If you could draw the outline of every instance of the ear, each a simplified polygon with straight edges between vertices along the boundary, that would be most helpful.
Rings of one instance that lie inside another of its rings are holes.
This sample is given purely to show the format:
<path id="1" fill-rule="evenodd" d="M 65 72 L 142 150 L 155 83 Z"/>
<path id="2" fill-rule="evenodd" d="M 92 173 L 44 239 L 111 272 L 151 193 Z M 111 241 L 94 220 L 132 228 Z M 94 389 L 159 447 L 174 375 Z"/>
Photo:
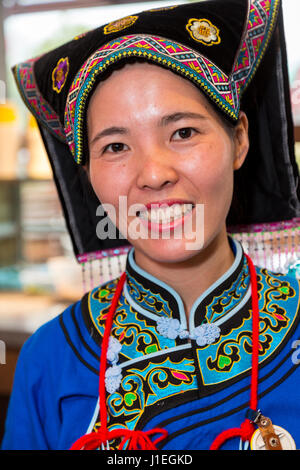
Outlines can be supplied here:
<path id="1" fill-rule="evenodd" d="M 249 139 L 248 132 L 249 126 L 248 119 L 245 113 L 241 111 L 239 120 L 234 130 L 234 136 L 235 154 L 233 166 L 234 170 L 238 170 L 243 164 L 247 155 L 249 148 Z"/>

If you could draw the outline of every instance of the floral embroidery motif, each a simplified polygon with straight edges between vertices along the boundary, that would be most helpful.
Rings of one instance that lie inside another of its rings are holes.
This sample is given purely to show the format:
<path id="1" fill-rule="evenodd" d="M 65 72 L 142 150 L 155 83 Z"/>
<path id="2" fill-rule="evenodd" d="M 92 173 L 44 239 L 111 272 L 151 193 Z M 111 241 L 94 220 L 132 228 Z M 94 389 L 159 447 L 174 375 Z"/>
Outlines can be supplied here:
<path id="1" fill-rule="evenodd" d="M 106 389 L 108 393 L 114 393 L 119 387 L 121 383 L 122 379 L 122 371 L 121 367 L 117 365 L 117 364 L 122 346 L 116 338 L 110 336 L 108 348 L 107 353 L 107 360 L 113 365 L 107 369 L 105 375 L 105 383 Z"/>
<path id="2" fill-rule="evenodd" d="M 53 84 L 52 88 L 58 93 L 60 93 L 66 81 L 67 75 L 68 77 L 69 67 L 69 62 L 68 57 L 64 58 L 61 58 L 58 62 L 52 73 L 52 78 Z"/>
<path id="3" fill-rule="evenodd" d="M 265 269 L 257 269 L 258 291 L 260 306 L 260 321 L 259 354 L 260 358 L 266 357 L 266 354 L 276 347 L 276 343 L 279 333 L 290 327 L 292 322 L 288 311 L 285 305 L 286 300 L 290 302 L 296 297 L 296 291 L 287 278 L 281 274 L 274 275 Z M 252 351 L 252 321 L 250 316 L 240 314 L 239 316 L 243 321 L 243 330 L 239 331 L 235 338 L 231 331 L 231 338 L 225 338 L 218 344 L 215 352 L 211 352 L 207 359 L 207 366 L 210 371 L 223 372 L 231 372 L 242 359 L 243 354 L 251 355 Z"/>
<path id="4" fill-rule="evenodd" d="M 172 316 L 172 309 L 167 300 L 162 298 L 160 294 L 152 292 L 151 289 L 147 289 L 139 282 L 135 278 L 128 275 L 127 279 L 127 283 L 130 296 L 140 305 L 148 311 L 156 315 L 161 315 L 167 317 Z"/>
<path id="5" fill-rule="evenodd" d="M 138 16 L 130 16 L 132 15 L 125 17 L 114 21 L 106 25 L 103 30 L 104 34 L 109 34 L 117 32 L 127 28 L 134 24 L 138 18 Z"/>
<path id="6" fill-rule="evenodd" d="M 173 352 L 166 357 L 161 355 L 146 363 L 135 363 L 128 367 L 125 367 L 121 384 L 118 390 L 107 397 L 107 403 L 109 412 L 108 421 L 108 425 L 109 429 L 113 429 L 115 425 L 124 425 L 130 429 L 134 429 L 139 421 L 143 416 L 145 412 L 145 408 L 151 410 L 150 414 L 154 413 L 158 403 L 164 398 L 176 397 L 183 392 L 194 390 L 197 394 L 197 382 L 194 363 L 191 350 L 185 350 L 185 355 L 177 360 L 178 352 Z M 97 418 L 94 428 L 95 431 L 99 428 L 100 424 Z"/>
<path id="7" fill-rule="evenodd" d="M 205 19 L 201 19 L 191 18 L 186 26 L 186 28 L 189 33 L 194 40 L 208 46 L 216 45 L 221 43 L 220 32 L 218 28 L 212 24 L 209 20 Z"/>

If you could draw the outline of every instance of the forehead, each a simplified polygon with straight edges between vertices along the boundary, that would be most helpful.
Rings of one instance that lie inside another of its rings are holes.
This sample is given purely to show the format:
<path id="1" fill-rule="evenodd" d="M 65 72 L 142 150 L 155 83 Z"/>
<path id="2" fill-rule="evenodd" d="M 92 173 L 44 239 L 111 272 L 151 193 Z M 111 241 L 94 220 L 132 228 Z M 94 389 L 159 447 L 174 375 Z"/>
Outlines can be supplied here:
<path id="1" fill-rule="evenodd" d="M 111 102 L 113 107 L 113 101 L 119 102 L 123 100 L 130 102 L 136 97 L 144 101 L 151 96 L 154 99 L 159 99 L 161 103 L 171 99 L 175 103 L 168 103 L 176 105 L 176 100 L 187 98 L 196 102 L 205 108 L 208 112 L 212 112 L 213 108 L 203 92 L 190 81 L 177 74 L 170 70 L 149 62 L 137 62 L 130 63 L 124 63 L 117 69 L 112 71 L 106 79 L 99 82 L 92 92 L 88 107 L 88 115 L 91 109 L 101 115 L 101 108 L 105 101 Z"/>
<path id="2" fill-rule="evenodd" d="M 146 114 L 146 102 L 150 106 L 158 106 L 163 114 L 167 110 L 174 111 L 193 111 L 187 108 L 197 108 L 198 112 L 204 113 L 220 125 L 231 134 L 228 122 L 219 113 L 201 90 L 189 80 L 184 78 L 172 71 L 156 64 L 144 61 L 134 61 L 130 63 L 126 62 L 119 64 L 117 69 L 110 71 L 109 75 L 95 86 L 88 104 L 87 115 L 88 131 L 94 123 L 114 117 L 123 118 L 134 112 L 141 117 Z M 123 116 L 117 112 L 123 105 Z"/>

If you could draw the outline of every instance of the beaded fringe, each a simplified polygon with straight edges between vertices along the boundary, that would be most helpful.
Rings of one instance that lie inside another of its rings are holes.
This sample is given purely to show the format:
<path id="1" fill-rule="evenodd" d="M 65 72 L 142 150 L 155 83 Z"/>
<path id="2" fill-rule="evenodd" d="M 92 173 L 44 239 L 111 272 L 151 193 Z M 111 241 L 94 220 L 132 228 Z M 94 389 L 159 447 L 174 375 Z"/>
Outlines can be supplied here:
<path id="1" fill-rule="evenodd" d="M 90 291 L 95 287 L 118 277 L 125 271 L 127 254 L 131 246 L 117 248 L 94 252 L 78 256 L 78 261 L 81 265 L 82 271 L 82 284 L 84 293 Z"/>
<path id="2" fill-rule="evenodd" d="M 274 272 L 280 272 L 284 274 L 290 273 L 298 277 L 300 272 L 300 219 L 293 219 L 293 221 L 270 224 L 263 224 L 233 228 L 228 230 L 229 234 L 242 244 L 245 253 L 249 255 L 253 261 L 254 265 L 267 269 Z M 82 279 L 83 291 L 87 292 L 95 287 L 118 277 L 125 271 L 127 254 L 131 246 L 123 247 L 90 253 L 78 256 L 78 261 L 81 265 L 82 269 Z M 296 263 L 299 264 L 296 270 Z"/>
<path id="3" fill-rule="evenodd" d="M 242 244 L 244 250 L 251 258 L 255 265 L 269 270 L 274 272 L 286 274 L 291 271 L 296 264 L 300 262 L 300 219 L 294 219 L 290 222 L 284 222 L 272 224 L 263 224 L 250 226 L 238 231 L 232 230 L 227 231 L 238 241 Z M 250 232 L 247 228 L 251 228 Z"/>

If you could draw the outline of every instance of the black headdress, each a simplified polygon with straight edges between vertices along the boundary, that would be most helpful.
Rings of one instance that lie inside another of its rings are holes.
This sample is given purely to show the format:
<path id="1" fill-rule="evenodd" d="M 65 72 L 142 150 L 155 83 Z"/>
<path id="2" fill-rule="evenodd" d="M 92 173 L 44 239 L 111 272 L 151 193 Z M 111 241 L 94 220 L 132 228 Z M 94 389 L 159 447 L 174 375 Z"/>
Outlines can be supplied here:
<path id="1" fill-rule="evenodd" d="M 81 262 L 126 251 L 127 241 L 121 238 L 100 240 L 96 237 L 96 226 L 100 219 L 95 213 L 99 204 L 81 164 L 85 162 L 87 151 L 85 143 L 85 114 L 89 98 L 96 84 L 114 68 L 126 61 L 143 59 L 169 69 L 194 83 L 229 122 L 236 124 L 241 108 L 247 113 L 250 124 L 250 151 L 245 163 L 235 176 L 235 189 L 232 207 L 228 216 L 228 229 L 244 243 L 244 249 L 256 257 L 261 248 L 264 257 L 271 255 L 275 240 L 280 239 L 279 252 L 284 245 L 290 253 L 295 252 L 298 244 L 300 207 L 299 200 L 299 175 L 294 153 L 294 142 L 286 52 L 281 4 L 280 0 L 206 0 L 199 2 L 145 11 L 112 22 L 82 35 L 44 55 L 15 66 L 13 70 L 20 92 L 27 106 L 37 119 L 50 161 L 77 259 Z"/>

